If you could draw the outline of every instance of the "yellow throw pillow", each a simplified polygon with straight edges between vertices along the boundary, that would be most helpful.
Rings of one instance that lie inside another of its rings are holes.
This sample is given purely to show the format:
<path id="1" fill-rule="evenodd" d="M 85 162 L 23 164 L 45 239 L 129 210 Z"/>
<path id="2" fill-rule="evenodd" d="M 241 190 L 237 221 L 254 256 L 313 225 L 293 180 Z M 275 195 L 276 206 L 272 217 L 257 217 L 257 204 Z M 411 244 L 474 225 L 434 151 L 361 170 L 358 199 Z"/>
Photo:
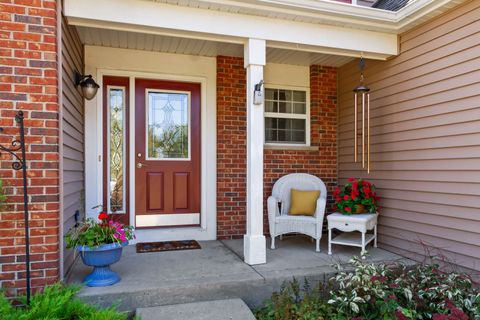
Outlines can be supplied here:
<path id="1" fill-rule="evenodd" d="M 307 191 L 305 190 L 301 190 L 291 189 L 291 194 L 289 214 L 292 215 L 305 215 L 314 216 L 316 209 L 316 202 L 320 195 L 320 190 L 311 190 Z"/>

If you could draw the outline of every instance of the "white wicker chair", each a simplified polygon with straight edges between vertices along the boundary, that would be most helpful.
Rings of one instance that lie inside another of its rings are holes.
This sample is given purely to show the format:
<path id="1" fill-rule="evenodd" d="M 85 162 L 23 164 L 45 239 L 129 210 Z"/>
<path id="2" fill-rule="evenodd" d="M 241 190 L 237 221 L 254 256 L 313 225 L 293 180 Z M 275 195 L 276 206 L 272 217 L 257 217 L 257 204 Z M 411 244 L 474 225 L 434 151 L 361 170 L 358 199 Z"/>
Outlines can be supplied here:
<path id="1" fill-rule="evenodd" d="M 275 249 L 275 237 L 290 233 L 300 233 L 310 236 L 316 240 L 316 251 L 320 252 L 320 240 L 322 236 L 322 228 L 326 206 L 327 190 L 325 185 L 322 180 L 315 176 L 302 173 L 294 173 L 282 177 L 273 185 L 272 195 L 268 199 L 268 215 L 271 240 L 271 249 Z M 317 201 L 315 216 L 288 215 L 290 205 L 290 191 L 292 188 L 300 190 L 320 190 L 320 195 Z"/>

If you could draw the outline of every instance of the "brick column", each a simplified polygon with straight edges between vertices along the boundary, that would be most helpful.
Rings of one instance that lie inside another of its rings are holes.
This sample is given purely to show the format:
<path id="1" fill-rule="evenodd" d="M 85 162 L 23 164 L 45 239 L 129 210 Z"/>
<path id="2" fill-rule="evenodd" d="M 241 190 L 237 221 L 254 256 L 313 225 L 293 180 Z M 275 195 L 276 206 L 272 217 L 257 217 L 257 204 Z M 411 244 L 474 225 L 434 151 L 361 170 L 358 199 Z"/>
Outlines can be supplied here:
<path id="1" fill-rule="evenodd" d="M 59 276 L 59 122 L 57 63 L 57 21 L 56 0 L 10 0 L 0 4 L 0 126 L 6 129 L 0 136 L 0 144 L 8 144 L 13 136 L 18 135 L 18 129 L 13 118 L 17 110 L 23 110 L 25 115 L 28 179 L 30 200 L 31 256 L 31 283 L 34 290 L 57 281 Z M 26 284 L 25 271 L 22 173 L 11 169 L 11 156 L 3 155 L 0 159 L 0 177 L 3 181 L 8 195 L 8 205 L 0 211 L 0 286 L 13 296 L 24 293 Z"/>
<path id="2" fill-rule="evenodd" d="M 246 231 L 245 225 L 246 219 L 246 73 L 243 58 L 218 56 L 217 61 L 217 237 L 221 239 L 242 238 Z"/>

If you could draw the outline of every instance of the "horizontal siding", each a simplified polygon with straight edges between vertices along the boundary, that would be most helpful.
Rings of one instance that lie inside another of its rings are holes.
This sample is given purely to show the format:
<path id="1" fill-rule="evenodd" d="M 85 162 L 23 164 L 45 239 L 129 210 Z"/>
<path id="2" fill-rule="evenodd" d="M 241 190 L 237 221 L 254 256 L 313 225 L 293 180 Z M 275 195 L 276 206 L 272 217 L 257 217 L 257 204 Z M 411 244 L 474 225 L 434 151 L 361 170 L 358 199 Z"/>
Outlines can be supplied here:
<path id="1" fill-rule="evenodd" d="M 354 136 L 353 88 L 358 84 L 359 76 L 356 61 L 339 68 L 339 182 L 344 183 L 348 177 L 363 177 L 374 182 L 381 197 L 381 214 L 379 222 L 379 243 L 383 248 L 417 259 L 434 248 L 433 252 L 442 254 L 464 267 L 480 271 L 480 1 L 472 1 L 400 36 L 400 55 L 388 61 L 367 61 L 365 73 L 367 83 L 371 89 L 371 146 L 372 172 L 368 175 L 353 158 Z"/>
<path id="2" fill-rule="evenodd" d="M 63 151 L 62 156 L 63 178 L 63 201 L 62 205 L 63 217 L 63 225 L 64 233 L 68 231 L 75 223 L 75 212 L 79 211 L 83 214 L 84 208 L 84 103 L 79 91 L 74 85 L 72 79 L 75 70 L 82 72 L 84 68 L 83 46 L 75 29 L 67 25 L 65 18 L 62 19 L 62 82 L 63 86 L 62 95 L 63 100 L 62 113 L 62 135 Z M 73 251 L 64 249 L 64 274 L 68 273 L 74 261 L 75 256 Z"/>

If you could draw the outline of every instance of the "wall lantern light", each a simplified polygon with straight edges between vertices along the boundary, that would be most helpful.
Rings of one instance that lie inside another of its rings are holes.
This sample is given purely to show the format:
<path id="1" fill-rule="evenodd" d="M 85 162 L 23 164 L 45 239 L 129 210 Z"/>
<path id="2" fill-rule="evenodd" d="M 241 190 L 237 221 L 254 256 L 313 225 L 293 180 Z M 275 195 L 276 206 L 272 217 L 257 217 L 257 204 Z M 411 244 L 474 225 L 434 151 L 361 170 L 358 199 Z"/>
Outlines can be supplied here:
<path id="1" fill-rule="evenodd" d="M 358 115 L 360 105 L 361 107 L 361 136 L 362 158 L 362 168 L 367 168 L 367 173 L 370 173 L 370 98 L 369 93 L 370 89 L 364 83 L 364 76 L 363 71 L 365 67 L 365 62 L 362 56 L 359 63 L 360 75 L 360 84 L 353 89 L 354 95 L 354 159 L 356 163 L 358 160 Z"/>
<path id="2" fill-rule="evenodd" d="M 74 82 L 76 86 L 80 86 L 81 88 L 82 95 L 85 99 L 90 100 L 94 98 L 98 90 L 99 86 L 94 80 L 93 81 L 92 75 L 83 75 L 76 71 L 75 70 L 74 78 Z"/>
<path id="3" fill-rule="evenodd" d="M 262 79 L 258 84 L 256 84 L 255 83 L 253 104 L 258 105 L 262 104 L 264 100 L 263 92 L 262 87 L 264 83 Z"/>

